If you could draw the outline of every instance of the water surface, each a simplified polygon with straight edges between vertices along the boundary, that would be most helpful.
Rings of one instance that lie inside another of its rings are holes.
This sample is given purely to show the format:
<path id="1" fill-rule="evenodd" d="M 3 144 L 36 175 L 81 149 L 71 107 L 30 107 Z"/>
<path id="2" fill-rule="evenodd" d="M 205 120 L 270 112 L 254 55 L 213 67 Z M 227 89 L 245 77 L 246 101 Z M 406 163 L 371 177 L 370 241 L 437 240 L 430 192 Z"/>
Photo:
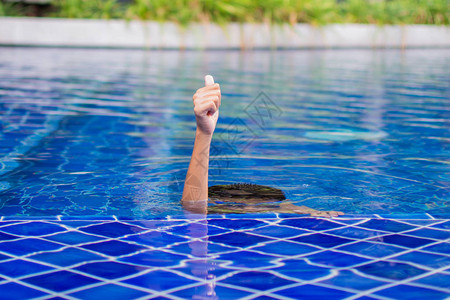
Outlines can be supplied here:
<path id="1" fill-rule="evenodd" d="M 203 84 L 202 77 L 210 72 L 220 84 L 223 94 L 219 123 L 214 137 L 210 165 L 210 185 L 238 182 L 249 182 L 281 188 L 292 202 L 318 209 L 339 210 L 348 213 L 445 213 L 449 211 L 450 75 L 450 54 L 447 50 L 261 51 L 250 52 L 228 51 L 194 52 L 163 51 L 1 48 L 0 57 L 0 215 L 114 215 L 134 217 L 164 216 L 181 213 L 180 198 L 193 144 L 195 121 L 192 110 L 192 94 Z"/>

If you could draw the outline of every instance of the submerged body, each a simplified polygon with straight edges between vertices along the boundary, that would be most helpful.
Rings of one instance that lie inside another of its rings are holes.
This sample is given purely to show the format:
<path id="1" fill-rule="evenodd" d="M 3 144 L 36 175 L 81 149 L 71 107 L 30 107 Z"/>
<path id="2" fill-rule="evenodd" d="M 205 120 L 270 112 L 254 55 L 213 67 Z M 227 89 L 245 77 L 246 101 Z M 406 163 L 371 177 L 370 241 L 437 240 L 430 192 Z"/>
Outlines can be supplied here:
<path id="1" fill-rule="evenodd" d="M 244 183 L 227 185 L 218 185 L 209 187 L 208 192 L 209 200 L 208 213 L 259 213 L 266 212 L 289 213 L 308 214 L 315 216 L 335 217 L 343 214 L 342 212 L 330 211 L 320 211 L 304 206 L 299 206 L 292 203 L 287 199 L 281 190 L 273 187 Z"/>
<path id="2" fill-rule="evenodd" d="M 213 186 L 208 188 L 208 173 L 210 145 L 219 115 L 219 108 L 221 104 L 221 93 L 219 84 L 215 83 L 211 75 L 206 75 L 205 80 L 205 86 L 197 90 L 193 97 L 194 109 L 197 126 L 194 147 L 186 177 L 182 199 L 182 204 L 186 209 L 199 213 L 240 213 L 271 212 L 288 213 L 309 214 L 313 216 L 334 217 L 344 214 L 342 212 L 314 210 L 305 206 L 297 206 L 288 201 L 281 190 L 270 187 L 246 183 Z"/>

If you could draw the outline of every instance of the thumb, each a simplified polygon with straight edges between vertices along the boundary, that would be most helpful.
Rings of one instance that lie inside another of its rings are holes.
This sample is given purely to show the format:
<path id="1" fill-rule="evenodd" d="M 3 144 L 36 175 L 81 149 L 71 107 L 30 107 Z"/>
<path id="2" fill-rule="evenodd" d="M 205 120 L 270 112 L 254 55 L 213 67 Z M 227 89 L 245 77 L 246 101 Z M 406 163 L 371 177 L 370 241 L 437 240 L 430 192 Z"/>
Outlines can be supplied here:
<path id="1" fill-rule="evenodd" d="M 210 75 L 206 75 L 204 79 L 205 79 L 205 86 L 209 86 L 214 84 L 214 80 L 212 76 Z"/>

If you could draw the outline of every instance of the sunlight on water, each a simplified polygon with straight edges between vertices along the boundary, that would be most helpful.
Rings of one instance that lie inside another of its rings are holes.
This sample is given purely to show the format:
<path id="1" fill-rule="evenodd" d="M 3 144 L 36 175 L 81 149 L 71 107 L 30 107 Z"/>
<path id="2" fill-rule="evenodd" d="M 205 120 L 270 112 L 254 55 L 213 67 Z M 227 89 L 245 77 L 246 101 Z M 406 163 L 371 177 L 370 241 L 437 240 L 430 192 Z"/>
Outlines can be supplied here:
<path id="1" fill-rule="evenodd" d="M 221 85 L 223 101 L 211 151 L 210 185 L 237 182 L 249 182 L 282 188 L 292 202 L 318 209 L 339 210 L 349 213 L 385 213 L 448 212 L 449 188 L 450 93 L 448 71 L 450 67 L 450 54 L 444 50 L 393 50 L 240 52 L 236 51 L 185 52 L 163 51 L 35 49 L 5 48 L 0 53 L 0 215 L 100 215 L 145 216 L 164 215 L 182 212 L 179 202 L 193 143 L 195 124 L 192 108 L 192 95 L 202 84 L 203 74 L 211 73 Z"/>

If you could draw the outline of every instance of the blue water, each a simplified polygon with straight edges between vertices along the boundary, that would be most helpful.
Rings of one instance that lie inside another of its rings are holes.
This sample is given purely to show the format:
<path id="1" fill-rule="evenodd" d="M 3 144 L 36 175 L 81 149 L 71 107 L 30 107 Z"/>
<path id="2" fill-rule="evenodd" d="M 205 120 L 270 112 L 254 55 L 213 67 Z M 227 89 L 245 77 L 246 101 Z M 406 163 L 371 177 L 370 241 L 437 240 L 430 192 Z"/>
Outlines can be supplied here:
<path id="1" fill-rule="evenodd" d="M 449 78 L 450 52 L 443 50 L 224 52 L 197 52 L 0 48 L 0 298 L 5 299 L 288 299 L 449 299 L 448 279 L 450 275 L 449 185 L 450 97 Z M 211 149 L 210 184 L 250 182 L 275 186 L 284 190 L 291 201 L 318 209 L 342 210 L 347 216 L 329 219 L 287 214 L 195 215 L 183 212 L 179 201 L 192 147 L 195 127 L 191 99 L 206 73 L 212 73 L 221 84 L 223 95 L 219 123 Z"/>
<path id="2" fill-rule="evenodd" d="M 281 188 L 294 203 L 324 210 L 339 210 L 348 214 L 449 213 L 450 151 L 450 53 L 446 50 L 261 51 L 253 52 L 223 51 L 202 52 L 1 48 L 0 57 L 0 215 L 32 216 L 77 215 L 148 217 L 174 215 L 183 211 L 179 202 L 193 143 L 195 124 L 192 109 L 192 95 L 203 83 L 204 74 L 212 74 L 221 86 L 223 99 L 211 154 L 210 185 L 237 182 L 249 182 Z"/>

